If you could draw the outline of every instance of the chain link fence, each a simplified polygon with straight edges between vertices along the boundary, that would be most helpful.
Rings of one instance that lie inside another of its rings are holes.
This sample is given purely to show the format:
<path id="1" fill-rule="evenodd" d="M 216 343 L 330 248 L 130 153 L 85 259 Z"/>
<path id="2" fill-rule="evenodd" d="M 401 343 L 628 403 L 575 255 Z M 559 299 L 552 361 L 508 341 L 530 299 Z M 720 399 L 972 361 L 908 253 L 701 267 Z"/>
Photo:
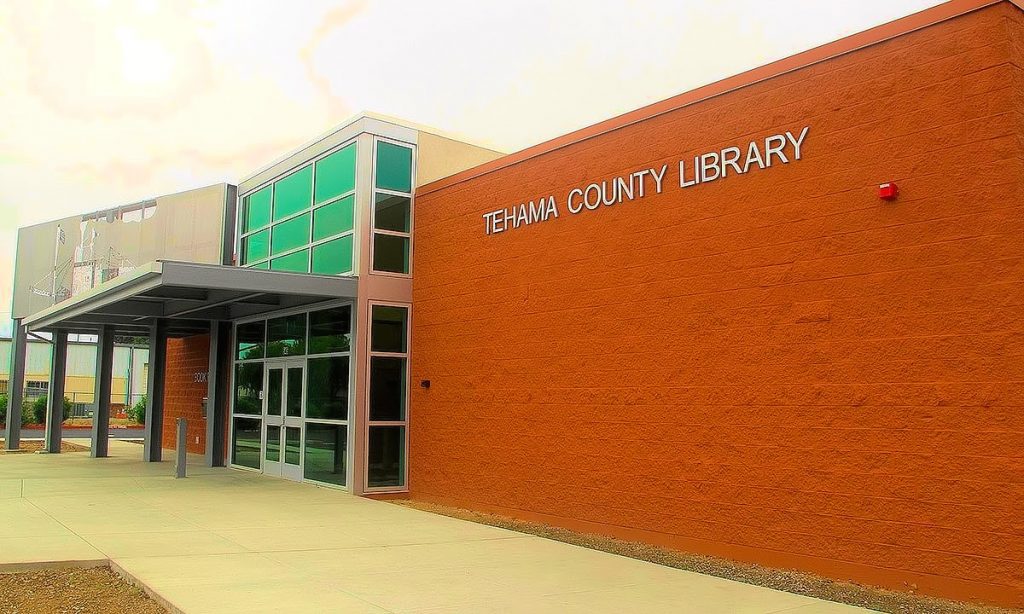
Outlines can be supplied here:
<path id="1" fill-rule="evenodd" d="M 70 418 L 92 418 L 94 410 L 94 395 L 90 393 L 69 393 L 65 395 L 72 404 Z M 129 395 L 121 394 L 111 396 L 111 417 L 118 418 L 126 418 L 126 411 L 144 398 L 145 394 L 133 394 Z M 45 391 L 34 396 L 36 397 L 44 395 Z"/>

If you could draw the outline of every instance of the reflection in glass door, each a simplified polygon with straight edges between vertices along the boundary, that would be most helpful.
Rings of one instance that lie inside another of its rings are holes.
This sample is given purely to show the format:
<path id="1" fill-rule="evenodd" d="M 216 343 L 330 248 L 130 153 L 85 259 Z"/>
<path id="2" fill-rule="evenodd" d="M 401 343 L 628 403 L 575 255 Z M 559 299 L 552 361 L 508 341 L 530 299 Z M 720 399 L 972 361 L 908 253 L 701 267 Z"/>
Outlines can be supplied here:
<path id="1" fill-rule="evenodd" d="M 267 363 L 265 380 L 266 390 L 264 408 L 264 422 L 265 426 L 263 451 L 264 459 L 264 473 L 296 480 L 302 480 L 301 460 L 304 382 L 304 360 L 296 361 Z"/>

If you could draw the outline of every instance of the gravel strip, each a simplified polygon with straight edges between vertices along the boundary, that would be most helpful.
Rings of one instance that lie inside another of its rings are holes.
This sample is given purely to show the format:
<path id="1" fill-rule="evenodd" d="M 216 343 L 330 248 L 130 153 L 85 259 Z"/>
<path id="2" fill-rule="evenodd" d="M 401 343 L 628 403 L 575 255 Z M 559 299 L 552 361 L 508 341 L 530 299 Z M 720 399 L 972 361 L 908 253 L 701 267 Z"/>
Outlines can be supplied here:
<path id="1" fill-rule="evenodd" d="M 9 573 L 0 573 L 0 613 L 12 614 L 166 614 L 166 610 L 151 599 L 140 589 L 126 582 L 107 567 L 88 568 L 56 568 L 25 572 Z"/>
<path id="2" fill-rule="evenodd" d="M 8 451 L 3 448 L 4 440 L 0 438 L 0 454 L 10 453 L 9 454 L 33 453 L 43 449 L 43 442 L 40 440 L 21 440 L 19 451 Z M 64 441 L 61 441 L 61 452 L 76 452 L 89 451 L 89 447 Z"/>

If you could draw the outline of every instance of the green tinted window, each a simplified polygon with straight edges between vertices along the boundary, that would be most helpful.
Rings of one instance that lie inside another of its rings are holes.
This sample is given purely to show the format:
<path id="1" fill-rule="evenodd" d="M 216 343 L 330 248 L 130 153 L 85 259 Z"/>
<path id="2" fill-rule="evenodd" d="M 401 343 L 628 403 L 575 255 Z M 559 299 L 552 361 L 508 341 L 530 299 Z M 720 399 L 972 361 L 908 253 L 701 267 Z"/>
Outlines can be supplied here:
<path id="1" fill-rule="evenodd" d="M 300 465 L 301 443 L 301 429 L 296 427 L 285 427 L 285 463 L 293 465 Z"/>
<path id="2" fill-rule="evenodd" d="M 272 187 L 268 186 L 246 197 L 244 211 L 245 212 L 244 233 L 266 225 L 270 222 L 271 213 Z"/>
<path id="3" fill-rule="evenodd" d="M 262 358 L 264 353 L 264 323 L 261 321 L 245 324 L 241 324 L 236 327 L 236 357 L 240 360 Z"/>
<path id="4" fill-rule="evenodd" d="M 278 224 L 273 227 L 272 246 L 272 252 L 274 255 L 305 245 L 309 243 L 309 214 L 304 214 L 299 216 Z"/>
<path id="5" fill-rule="evenodd" d="M 368 431 L 367 472 L 369 487 L 403 486 L 405 482 L 405 426 L 371 426 Z"/>
<path id="6" fill-rule="evenodd" d="M 374 228 L 399 232 L 410 232 L 410 197 L 377 193 L 375 199 Z"/>
<path id="7" fill-rule="evenodd" d="M 302 402 L 303 368 L 299 367 L 287 368 L 286 415 L 292 417 L 301 417 L 302 413 Z"/>
<path id="8" fill-rule="evenodd" d="M 407 352 L 407 329 L 408 309 L 403 307 L 374 305 L 371 312 L 371 351 L 401 353 Z"/>
<path id="9" fill-rule="evenodd" d="M 314 241 L 352 230 L 353 226 L 353 220 L 354 196 L 349 196 L 332 203 L 315 209 L 313 213 L 313 237 Z"/>
<path id="10" fill-rule="evenodd" d="M 280 462 L 280 444 L 281 426 L 267 425 L 265 460 L 273 462 Z"/>
<path id="11" fill-rule="evenodd" d="M 318 204 L 355 189 L 356 145 L 352 144 L 316 162 L 315 189 L 315 201 Z"/>
<path id="12" fill-rule="evenodd" d="M 312 177 L 313 169 L 310 165 L 280 180 L 274 184 L 274 196 L 273 219 L 277 220 L 310 207 L 312 196 Z"/>
<path id="13" fill-rule="evenodd" d="M 369 417 L 370 421 L 405 421 L 406 409 L 406 358 L 375 356 L 370 357 L 370 377 L 369 396 L 370 412 Z"/>
<path id="14" fill-rule="evenodd" d="M 258 469 L 261 465 L 260 455 L 261 439 L 261 427 L 262 423 L 261 419 L 235 418 L 233 422 L 234 426 L 232 433 L 232 464 Z"/>
<path id="15" fill-rule="evenodd" d="M 305 353 L 306 326 L 306 314 L 298 314 L 287 316 L 268 320 L 267 327 L 267 357 L 274 357 L 300 355 Z M 296 385 L 296 390 L 301 391 L 301 382 Z M 292 387 L 291 373 L 289 373 L 289 386 Z M 301 369 L 294 370 L 301 376 Z M 289 389 L 289 396 L 293 391 Z"/>
<path id="16" fill-rule="evenodd" d="M 268 415 L 281 415 L 283 383 L 282 369 L 269 369 L 267 373 L 268 374 L 267 391 L 267 411 Z"/>
<path id="17" fill-rule="evenodd" d="M 376 187 L 386 189 L 403 192 L 411 192 L 411 179 L 412 149 L 383 141 L 379 141 L 377 145 L 376 168 Z"/>
<path id="18" fill-rule="evenodd" d="M 251 268 L 256 269 L 261 269 L 265 270 L 269 269 L 269 261 L 264 261 L 260 263 L 252 266 Z"/>
<path id="19" fill-rule="evenodd" d="M 331 275 L 346 273 L 352 271 L 352 234 L 318 245 L 313 248 L 313 256 L 312 273 Z"/>
<path id="20" fill-rule="evenodd" d="M 324 419 L 347 420 L 347 415 L 349 391 L 349 357 L 333 357 L 308 360 L 309 371 L 307 380 L 306 417 L 313 419 Z"/>
<path id="21" fill-rule="evenodd" d="M 305 458 L 303 472 L 305 479 L 345 486 L 346 482 L 347 434 L 347 426 L 306 422 Z"/>
<path id="22" fill-rule="evenodd" d="M 282 257 L 272 259 L 270 262 L 270 270 L 293 272 L 300 272 L 304 273 L 309 271 L 309 250 L 305 249 Z"/>
<path id="23" fill-rule="evenodd" d="M 269 255 L 269 244 L 270 230 L 264 230 L 245 237 L 242 241 L 242 264 L 247 264 L 265 258 Z"/>
<path id="24" fill-rule="evenodd" d="M 348 352 L 351 346 L 351 307 L 346 305 L 336 308 L 312 312 L 309 317 L 309 353 Z"/>
<path id="25" fill-rule="evenodd" d="M 261 398 L 263 390 L 263 365 L 260 361 L 253 363 L 236 363 L 234 384 L 235 388 L 234 407 L 234 413 L 241 414 L 260 415 L 262 411 L 262 403 Z"/>
<path id="26" fill-rule="evenodd" d="M 405 237 L 375 233 L 373 247 L 373 270 L 400 273 L 409 273 L 409 238 Z"/>

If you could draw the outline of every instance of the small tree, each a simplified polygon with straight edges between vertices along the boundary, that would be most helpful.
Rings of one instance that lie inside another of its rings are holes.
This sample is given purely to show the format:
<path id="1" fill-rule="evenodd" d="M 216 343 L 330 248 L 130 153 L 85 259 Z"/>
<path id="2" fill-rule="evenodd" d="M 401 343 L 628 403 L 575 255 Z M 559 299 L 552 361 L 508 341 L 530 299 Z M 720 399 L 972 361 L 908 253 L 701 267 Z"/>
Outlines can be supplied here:
<path id="1" fill-rule="evenodd" d="M 145 424 L 147 400 L 147 396 L 143 395 L 137 402 L 126 411 L 127 417 L 133 422 L 140 424 Z"/>
<path id="2" fill-rule="evenodd" d="M 47 394 L 39 397 L 33 402 L 31 407 L 33 420 L 36 424 L 46 424 L 48 398 Z M 72 409 L 72 402 L 65 396 L 63 400 L 62 417 L 62 421 L 66 420 L 70 417 Z"/>
<path id="3" fill-rule="evenodd" d="M 9 396 L 5 393 L 0 394 L 0 423 L 6 424 L 7 413 L 8 397 Z"/>

